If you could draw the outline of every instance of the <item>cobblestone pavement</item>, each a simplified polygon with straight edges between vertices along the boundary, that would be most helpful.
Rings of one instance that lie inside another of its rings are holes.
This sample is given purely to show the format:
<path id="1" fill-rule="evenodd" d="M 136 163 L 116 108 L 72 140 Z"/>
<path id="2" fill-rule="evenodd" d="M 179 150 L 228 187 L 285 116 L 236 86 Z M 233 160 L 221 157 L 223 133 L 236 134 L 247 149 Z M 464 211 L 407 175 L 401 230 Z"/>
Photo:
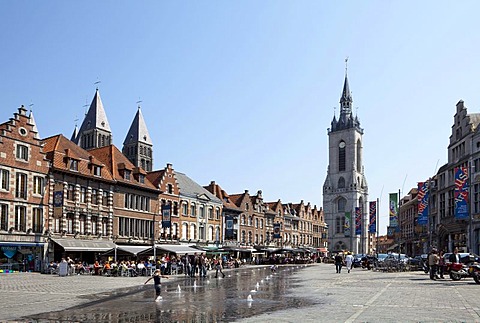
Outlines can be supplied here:
<path id="1" fill-rule="evenodd" d="M 310 306 L 269 312 L 267 307 L 265 313 L 247 318 L 237 318 L 241 322 L 328 322 L 480 322 L 480 285 L 474 283 L 472 279 L 465 279 L 455 282 L 448 279 L 432 281 L 423 272 L 385 273 L 356 269 L 349 273 L 344 270 L 341 274 L 336 274 L 333 264 L 314 264 L 291 272 L 291 279 L 295 281 L 294 288 L 288 289 L 286 293 L 291 297 L 311 300 Z M 116 277 L 76 276 L 62 277 L 32 273 L 0 274 L 0 321 L 11 321 L 41 313 L 60 310 L 101 299 L 144 290 L 145 277 Z M 168 280 L 168 284 L 176 284 L 185 278 L 181 276 Z M 278 270 L 289 270 L 287 267 Z"/>

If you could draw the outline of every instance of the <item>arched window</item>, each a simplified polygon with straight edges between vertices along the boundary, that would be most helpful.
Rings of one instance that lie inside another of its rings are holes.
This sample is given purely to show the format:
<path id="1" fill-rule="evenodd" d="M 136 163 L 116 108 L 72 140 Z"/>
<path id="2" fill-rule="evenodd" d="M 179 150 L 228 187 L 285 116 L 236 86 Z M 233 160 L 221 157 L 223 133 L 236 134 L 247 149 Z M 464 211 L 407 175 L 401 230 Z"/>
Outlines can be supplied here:
<path id="1" fill-rule="evenodd" d="M 182 237 L 183 239 L 187 239 L 189 238 L 188 231 L 188 225 L 187 223 L 183 223 L 182 226 Z"/>
<path id="2" fill-rule="evenodd" d="M 345 179 L 342 177 L 340 177 L 338 181 L 338 188 L 340 189 L 345 188 Z"/>
<path id="3" fill-rule="evenodd" d="M 340 212 L 345 212 L 347 200 L 345 198 L 341 197 L 337 200 L 337 211 Z"/>

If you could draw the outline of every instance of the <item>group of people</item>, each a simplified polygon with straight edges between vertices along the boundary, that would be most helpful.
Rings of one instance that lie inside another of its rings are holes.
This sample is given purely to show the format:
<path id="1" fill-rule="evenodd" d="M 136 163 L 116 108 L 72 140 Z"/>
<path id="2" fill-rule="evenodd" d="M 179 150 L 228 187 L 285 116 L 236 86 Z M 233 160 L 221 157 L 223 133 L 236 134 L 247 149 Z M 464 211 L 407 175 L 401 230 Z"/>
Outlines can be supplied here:
<path id="1" fill-rule="evenodd" d="M 442 250 L 438 251 L 434 247 L 429 254 L 427 259 L 429 268 L 429 274 L 431 280 L 444 279 L 445 267 L 446 267 L 444 253 Z M 448 261 L 451 263 L 460 263 L 461 259 L 458 248 L 455 248 L 453 252 L 449 257 Z"/>
<path id="2" fill-rule="evenodd" d="M 335 267 L 336 269 L 336 273 L 341 273 L 342 267 L 346 266 L 347 271 L 349 274 L 353 266 L 354 258 L 351 252 L 347 252 L 345 256 L 341 253 L 337 253 L 334 258 Z"/>

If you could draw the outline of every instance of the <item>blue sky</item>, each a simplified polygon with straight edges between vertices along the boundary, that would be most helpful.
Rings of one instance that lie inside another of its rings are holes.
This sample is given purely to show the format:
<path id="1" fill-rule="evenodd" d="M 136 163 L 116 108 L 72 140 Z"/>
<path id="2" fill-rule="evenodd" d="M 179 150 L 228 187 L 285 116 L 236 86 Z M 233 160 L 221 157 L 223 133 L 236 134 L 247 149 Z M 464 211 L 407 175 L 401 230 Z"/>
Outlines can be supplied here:
<path id="1" fill-rule="evenodd" d="M 298 202 L 303 200 L 319 207 L 322 203 L 322 190 L 327 168 L 327 132 L 342 91 L 345 57 L 349 57 L 348 74 L 356 112 L 364 129 L 364 162 L 370 200 L 381 198 L 381 226 L 386 226 L 388 194 L 402 189 L 405 194 L 420 181 L 432 176 L 446 161 L 448 144 L 456 103 L 463 98 L 470 113 L 479 112 L 479 21 L 480 4 L 476 1 L 263 1 L 36 1 L 1 1 L 0 5 L 1 121 L 7 121 L 19 105 L 32 106 L 41 137 L 62 133 L 70 138 L 77 117 L 82 120 L 86 103 L 90 104 L 97 80 L 116 145 L 121 148 L 139 100 L 154 144 L 154 165 L 157 170 L 169 163 L 204 186 L 214 179 L 229 193 L 262 190 L 266 201 Z"/>

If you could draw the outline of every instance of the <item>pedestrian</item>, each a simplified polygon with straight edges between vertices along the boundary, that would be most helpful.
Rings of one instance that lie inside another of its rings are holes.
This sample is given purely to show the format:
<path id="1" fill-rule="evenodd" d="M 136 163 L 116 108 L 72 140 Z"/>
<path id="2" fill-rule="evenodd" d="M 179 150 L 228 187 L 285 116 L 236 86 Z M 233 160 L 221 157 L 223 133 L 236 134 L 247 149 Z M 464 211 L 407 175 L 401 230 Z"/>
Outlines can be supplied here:
<path id="1" fill-rule="evenodd" d="M 144 284 L 146 284 L 151 280 L 153 279 L 154 281 L 154 286 L 156 294 L 155 299 L 155 301 L 158 301 L 162 299 L 161 294 L 161 278 L 164 278 L 169 279 L 169 277 L 167 276 L 161 275 L 161 271 L 160 269 L 156 269 L 153 275 L 146 280 Z"/>
<path id="2" fill-rule="evenodd" d="M 438 267 L 438 274 L 440 278 L 440 279 L 444 279 L 445 261 L 444 256 L 444 252 L 442 251 L 439 252 Z"/>
<path id="3" fill-rule="evenodd" d="M 336 273 L 341 273 L 341 271 L 343 264 L 343 258 L 341 254 L 339 253 L 337 253 L 334 258 L 335 265 L 336 269 Z"/>
<path id="4" fill-rule="evenodd" d="M 349 274 L 352 267 L 354 259 L 354 258 L 351 252 L 348 252 L 346 257 L 345 259 L 347 271 Z"/>
<path id="5" fill-rule="evenodd" d="M 428 258 L 428 261 L 430 269 L 430 279 L 435 280 L 438 278 L 437 273 L 438 259 L 437 250 L 433 248 Z"/>
<path id="6" fill-rule="evenodd" d="M 216 278 L 218 278 L 218 273 L 220 270 L 220 272 L 223 276 L 224 279 L 225 277 L 225 275 L 222 270 L 222 261 L 220 257 L 217 258 L 219 259 L 215 259 L 214 262 L 215 267 L 216 271 L 215 279 Z"/>

